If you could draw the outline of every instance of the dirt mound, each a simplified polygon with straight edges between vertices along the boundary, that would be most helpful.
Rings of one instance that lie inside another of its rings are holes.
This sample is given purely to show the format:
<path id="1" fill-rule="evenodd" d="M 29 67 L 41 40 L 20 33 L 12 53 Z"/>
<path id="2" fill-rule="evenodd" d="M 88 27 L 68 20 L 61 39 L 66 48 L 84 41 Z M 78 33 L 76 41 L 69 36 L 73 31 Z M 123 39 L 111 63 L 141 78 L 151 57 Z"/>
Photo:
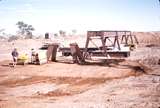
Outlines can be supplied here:
<path id="1" fill-rule="evenodd" d="M 147 45 L 145 44 L 150 45 L 160 45 L 160 32 L 135 32 L 132 34 L 135 34 L 138 39 L 138 40 L 140 44 L 144 44 Z"/>

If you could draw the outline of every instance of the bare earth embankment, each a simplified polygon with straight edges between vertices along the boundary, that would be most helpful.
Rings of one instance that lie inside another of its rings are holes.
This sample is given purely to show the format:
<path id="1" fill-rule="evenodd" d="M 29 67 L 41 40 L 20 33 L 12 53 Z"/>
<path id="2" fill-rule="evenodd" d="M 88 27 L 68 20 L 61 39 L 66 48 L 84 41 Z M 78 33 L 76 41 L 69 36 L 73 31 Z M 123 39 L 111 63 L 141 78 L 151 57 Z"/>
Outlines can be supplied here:
<path id="1" fill-rule="evenodd" d="M 64 63 L 62 62 L 62 58 L 57 58 L 60 62 L 53 62 L 39 66 L 40 65 L 27 65 L 23 66 L 19 65 L 14 68 L 9 67 L 10 60 L 7 60 L 11 57 L 6 53 L 9 53 L 13 46 L 13 43 L 4 42 L 0 46 L 1 50 L 4 55 L 0 55 L 3 60 L 5 60 L 0 62 L 0 108 L 117 108 L 115 107 L 124 108 L 160 108 L 160 66 L 158 65 L 158 61 L 160 58 L 160 40 L 159 42 L 160 35 L 156 33 L 156 37 L 154 33 L 136 33 L 140 43 L 135 50 L 131 52 L 131 56 L 125 60 L 114 60 L 110 62 L 100 63 L 91 63 L 84 65 L 71 64 L 71 59 Z M 34 46 L 36 48 L 40 47 L 44 41 L 40 40 L 19 40 L 14 42 L 14 45 L 22 52 Z M 72 41 L 77 41 L 70 38 L 67 38 L 64 43 L 67 44 Z M 79 44 L 83 45 L 85 41 L 85 37 L 84 40 L 80 39 Z"/>

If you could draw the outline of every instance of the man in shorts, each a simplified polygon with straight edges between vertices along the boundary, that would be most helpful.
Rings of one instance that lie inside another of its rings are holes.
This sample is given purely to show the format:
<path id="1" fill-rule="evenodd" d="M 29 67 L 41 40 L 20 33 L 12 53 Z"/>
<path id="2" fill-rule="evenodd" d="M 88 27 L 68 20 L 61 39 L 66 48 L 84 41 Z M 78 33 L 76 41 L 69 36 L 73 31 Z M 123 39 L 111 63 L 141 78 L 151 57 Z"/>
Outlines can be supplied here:
<path id="1" fill-rule="evenodd" d="M 11 54 L 13 58 L 13 67 L 15 67 L 17 63 L 18 55 L 19 55 L 16 48 L 15 47 Z"/>

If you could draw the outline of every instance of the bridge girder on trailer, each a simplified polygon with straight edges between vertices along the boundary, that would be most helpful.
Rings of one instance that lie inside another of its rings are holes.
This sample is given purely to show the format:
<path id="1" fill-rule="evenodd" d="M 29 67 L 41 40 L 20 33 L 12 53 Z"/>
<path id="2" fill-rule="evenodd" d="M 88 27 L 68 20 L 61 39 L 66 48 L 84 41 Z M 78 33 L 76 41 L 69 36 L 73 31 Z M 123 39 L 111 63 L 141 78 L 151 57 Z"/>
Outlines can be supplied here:
<path id="1" fill-rule="evenodd" d="M 89 46 L 89 43 L 93 43 L 92 40 L 94 39 L 101 40 L 102 46 L 101 45 L 102 49 L 101 50 L 103 55 L 107 57 L 109 57 L 109 55 L 107 51 L 107 47 L 110 45 L 106 45 L 106 40 L 112 41 L 112 47 L 115 48 L 117 47 L 118 50 L 121 51 L 121 47 L 120 44 L 122 44 L 124 42 L 125 45 L 134 44 L 133 37 L 134 37 L 135 42 L 138 43 L 137 39 L 135 35 L 134 34 L 133 36 L 131 31 L 116 31 L 106 30 L 103 30 L 99 31 L 88 31 L 87 34 L 87 38 L 86 42 L 85 49 L 84 57 L 86 57 Z M 98 46 L 97 44 L 96 46 Z M 112 37 L 112 40 L 111 39 Z"/>

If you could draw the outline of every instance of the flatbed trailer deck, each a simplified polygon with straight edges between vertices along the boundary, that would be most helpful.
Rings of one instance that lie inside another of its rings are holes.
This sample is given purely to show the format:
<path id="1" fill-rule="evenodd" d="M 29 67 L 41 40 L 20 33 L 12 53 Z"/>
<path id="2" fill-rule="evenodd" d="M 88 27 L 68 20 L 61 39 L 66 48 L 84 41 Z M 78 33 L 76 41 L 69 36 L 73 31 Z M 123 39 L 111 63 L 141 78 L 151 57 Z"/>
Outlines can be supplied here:
<path id="1" fill-rule="evenodd" d="M 112 57 L 126 57 L 130 56 L 130 51 L 116 50 L 112 50 L 108 48 L 107 51 L 108 54 Z M 103 56 L 103 50 L 100 49 L 102 48 L 88 48 L 87 51 L 90 57 L 91 56 Z M 69 47 L 65 47 L 63 48 L 59 48 L 59 51 L 61 51 L 63 56 L 71 56 L 71 49 Z M 80 48 L 81 53 L 82 52 L 85 52 L 85 48 Z"/>

